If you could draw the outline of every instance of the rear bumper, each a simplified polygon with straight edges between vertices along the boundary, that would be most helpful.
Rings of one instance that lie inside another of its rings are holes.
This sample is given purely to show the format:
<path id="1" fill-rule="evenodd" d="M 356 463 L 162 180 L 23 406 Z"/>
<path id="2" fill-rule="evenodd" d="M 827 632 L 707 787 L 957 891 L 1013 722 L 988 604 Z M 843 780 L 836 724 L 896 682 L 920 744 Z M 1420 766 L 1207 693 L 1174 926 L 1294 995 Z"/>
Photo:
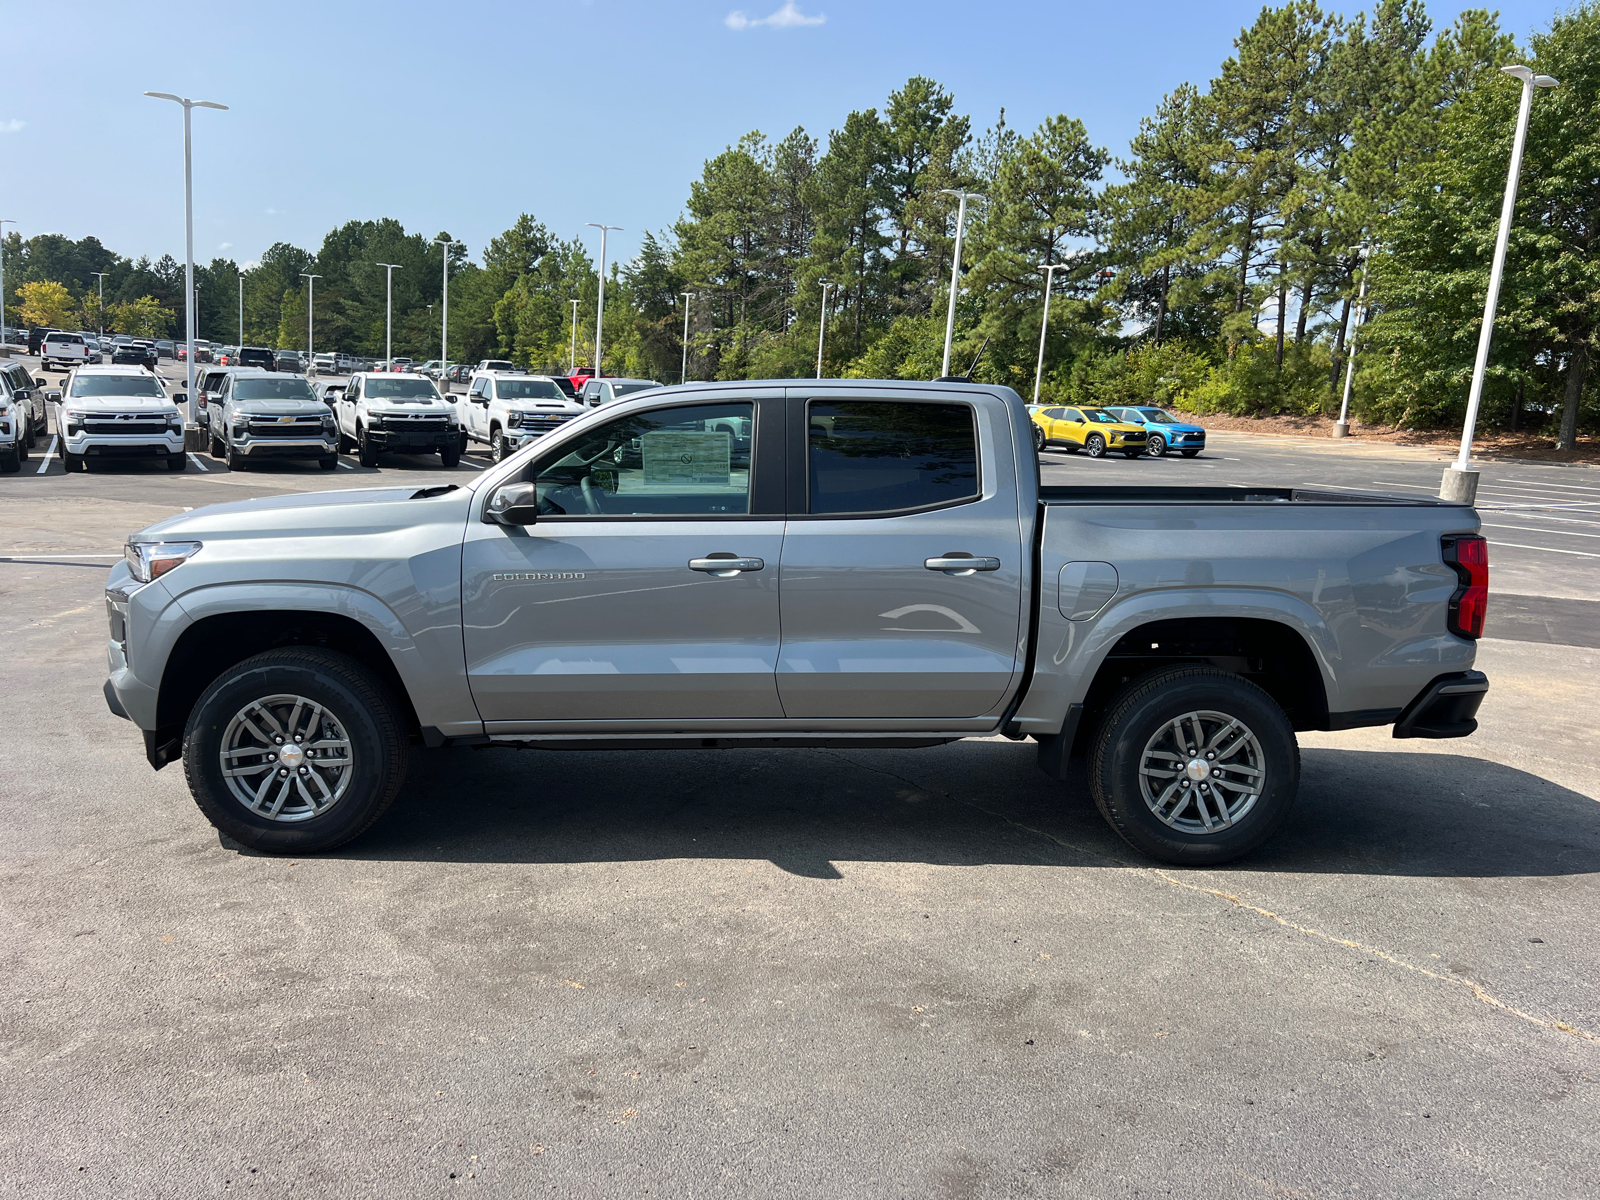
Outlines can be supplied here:
<path id="1" fill-rule="evenodd" d="M 1473 670 L 1442 675 L 1435 678 L 1407 705 L 1394 725 L 1393 736 L 1397 738 L 1427 738 L 1438 739 L 1470 736 L 1478 728 L 1475 716 L 1489 687 L 1489 681 L 1482 672 Z"/>

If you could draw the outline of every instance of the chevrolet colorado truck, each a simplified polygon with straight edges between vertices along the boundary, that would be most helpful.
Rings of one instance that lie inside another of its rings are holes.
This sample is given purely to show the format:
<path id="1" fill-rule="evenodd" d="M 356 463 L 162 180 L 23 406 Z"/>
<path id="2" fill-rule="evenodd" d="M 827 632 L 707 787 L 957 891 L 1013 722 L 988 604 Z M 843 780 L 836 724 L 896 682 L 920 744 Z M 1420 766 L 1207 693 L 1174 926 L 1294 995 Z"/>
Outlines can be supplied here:
<path id="1" fill-rule="evenodd" d="M 181 759 L 196 804 L 217 828 L 250 848 L 298 854 L 340 845 L 370 827 L 397 795 L 413 746 L 608 749 L 782 746 L 915 747 L 993 736 L 1035 740 L 1039 766 L 1058 779 L 1083 771 L 1101 813 L 1132 846 L 1165 862 L 1214 865 L 1244 854 L 1273 834 L 1293 804 L 1301 772 L 1295 731 L 1391 725 L 1397 738 L 1470 735 L 1489 681 L 1472 667 L 1488 594 L 1485 546 L 1473 508 L 1430 499 L 1244 487 L 1040 487 L 1028 410 L 1010 388 L 958 383 L 778 381 L 660 388 L 588 412 L 464 483 L 272 496 L 196 509 L 134 533 L 108 581 L 108 707 L 140 728 L 152 767 Z"/>

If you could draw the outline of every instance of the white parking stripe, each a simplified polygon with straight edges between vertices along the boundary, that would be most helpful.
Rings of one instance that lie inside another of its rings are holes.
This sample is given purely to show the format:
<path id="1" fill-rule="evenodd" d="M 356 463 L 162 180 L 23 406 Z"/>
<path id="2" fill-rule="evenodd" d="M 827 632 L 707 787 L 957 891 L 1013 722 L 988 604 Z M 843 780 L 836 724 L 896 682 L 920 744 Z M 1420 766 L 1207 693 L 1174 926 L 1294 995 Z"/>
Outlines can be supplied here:
<path id="1" fill-rule="evenodd" d="M 1545 547 L 1503 542 L 1496 539 L 1489 539 L 1491 545 L 1525 549 L 1576 556 L 1596 558 L 1600 558 L 1600 553 L 1595 553 L 1556 549 L 1552 547 Z"/>
<path id="2" fill-rule="evenodd" d="M 1510 529 L 1522 532 L 1535 532 L 1548 534 L 1554 536 L 1575 536 L 1591 538 L 1600 538 L 1600 533 L 1588 533 L 1566 530 L 1559 530 L 1519 525 L 1511 525 L 1492 522 L 1480 522 L 1486 527 Z"/>
<path id="3" fill-rule="evenodd" d="M 339 468 L 349 470 L 354 470 L 353 466 L 343 459 L 342 458 L 338 460 L 337 464 Z"/>
<path id="4" fill-rule="evenodd" d="M 209 469 L 195 453 L 189 451 L 188 457 L 202 472 L 209 473 Z"/>
<path id="5" fill-rule="evenodd" d="M 1567 490 L 1574 490 L 1588 492 L 1600 492 L 1600 487 L 1588 487 L 1581 485 L 1541 481 L 1534 481 L 1514 478 L 1504 481 L 1507 482 L 1521 484 L 1532 484 L 1537 486 L 1552 487 Z"/>
<path id="6" fill-rule="evenodd" d="M 29 554 L 20 556 L 16 555 L 0 555 L 0 561 L 15 562 L 58 560 L 68 560 L 89 558 L 102 559 L 122 559 L 124 554 L 84 553 L 82 554 Z"/>
<path id="7" fill-rule="evenodd" d="M 464 465 L 476 470 L 482 470 L 486 468 L 483 465 L 477 464 L 465 458 L 460 460 L 460 465 Z"/>
<path id="8" fill-rule="evenodd" d="M 49 446 L 41 462 L 36 474 L 45 474 L 56 452 L 58 441 L 58 437 L 52 436 Z"/>

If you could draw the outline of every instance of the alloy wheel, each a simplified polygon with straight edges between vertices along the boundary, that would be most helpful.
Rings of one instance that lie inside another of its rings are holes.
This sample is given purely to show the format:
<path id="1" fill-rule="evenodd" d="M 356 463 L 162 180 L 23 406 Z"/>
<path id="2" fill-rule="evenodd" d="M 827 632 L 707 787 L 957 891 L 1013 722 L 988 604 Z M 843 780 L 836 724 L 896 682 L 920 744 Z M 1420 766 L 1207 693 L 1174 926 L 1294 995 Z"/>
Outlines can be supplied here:
<path id="1" fill-rule="evenodd" d="M 1167 722 L 1147 741 L 1139 761 L 1140 792 L 1150 812 L 1166 825 L 1185 834 L 1206 835 L 1226 830 L 1247 815 L 1260 797 L 1267 783 L 1263 749 L 1255 734 L 1240 719 L 1216 710 L 1199 710 L 1180 715 Z"/>
<path id="2" fill-rule="evenodd" d="M 344 722 L 324 706 L 299 695 L 278 694 L 256 699 L 239 710 L 225 729 L 219 749 L 221 773 L 231 795 L 254 815 L 276 822 L 293 823 L 320 816 L 337 804 L 347 791 L 354 771 L 353 748 Z"/>

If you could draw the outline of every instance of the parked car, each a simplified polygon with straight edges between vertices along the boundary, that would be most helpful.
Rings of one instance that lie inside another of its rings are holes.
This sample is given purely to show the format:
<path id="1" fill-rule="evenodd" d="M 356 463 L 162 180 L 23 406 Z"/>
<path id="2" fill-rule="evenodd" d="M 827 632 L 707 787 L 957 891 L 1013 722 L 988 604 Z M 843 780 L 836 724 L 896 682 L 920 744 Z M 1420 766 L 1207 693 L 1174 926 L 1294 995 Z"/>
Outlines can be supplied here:
<path id="1" fill-rule="evenodd" d="M 357 359 L 350 355 L 341 353 L 336 355 L 336 369 L 338 373 L 347 374 L 352 372 L 357 369 Z"/>
<path id="2" fill-rule="evenodd" d="M 593 367 L 578 367 L 567 376 L 574 386 L 575 390 L 580 394 L 586 382 L 596 374 Z"/>
<path id="3" fill-rule="evenodd" d="M 510 374 L 518 372 L 516 364 L 508 360 L 480 360 L 472 372 L 474 374 L 488 372 L 501 372 Z"/>
<path id="4" fill-rule="evenodd" d="M 363 466 L 376 466 L 380 454 L 386 451 L 413 453 L 439 453 L 445 466 L 454 468 L 459 462 L 462 447 L 459 417 L 453 404 L 443 397 L 431 380 L 421 377 L 394 378 L 387 372 L 364 372 L 351 375 L 346 390 L 334 405 L 342 453 L 355 449 Z"/>
<path id="5" fill-rule="evenodd" d="M 188 401 L 184 392 L 168 398 L 160 379 L 147 369 L 136 365 L 82 366 L 73 371 L 62 389 L 47 391 L 46 400 L 55 405 L 55 419 L 64 467 L 68 473 L 87 469 L 88 462 L 124 458 L 159 458 L 174 472 L 185 470 L 184 421 L 180 406 Z"/>
<path id="6" fill-rule="evenodd" d="M 299 353 L 291 350 L 279 350 L 274 353 L 274 370 L 291 374 L 302 373 L 303 368 Z"/>
<path id="7" fill-rule="evenodd" d="M 318 353 L 313 356 L 311 367 L 312 372 L 316 374 L 334 374 L 338 372 L 337 356 L 331 353 Z"/>
<path id="8" fill-rule="evenodd" d="M 1129 458 L 1138 458 L 1146 452 L 1147 438 L 1143 426 L 1126 422 L 1110 409 L 1090 406 L 1080 407 L 1059 407 L 1051 406 L 1035 411 L 1031 417 L 1035 431 L 1033 436 L 1036 449 L 1042 450 L 1055 444 L 1072 453 L 1082 450 L 1093 458 L 1100 458 L 1111 452 L 1118 452 Z"/>
<path id="9" fill-rule="evenodd" d="M 427 360 L 413 367 L 411 371 L 425 376 L 437 382 L 441 379 L 444 370 L 447 365 L 441 360 Z"/>
<path id="10" fill-rule="evenodd" d="M 87 352 L 86 361 L 92 365 L 101 363 L 99 337 L 96 333 L 87 331 L 78 331 L 84 340 Z"/>
<path id="11" fill-rule="evenodd" d="M 36 408 L 33 402 L 34 383 L 20 363 L 0 363 L 0 473 L 16 473 L 27 460 L 43 427 L 36 420 Z M 26 379 L 26 384 L 19 383 L 19 379 Z"/>
<path id="12" fill-rule="evenodd" d="M 386 363 L 386 370 L 394 373 L 411 373 L 413 366 L 413 360 L 408 357 L 396 357 Z"/>
<path id="13" fill-rule="evenodd" d="M 476 367 L 470 364 L 461 363 L 452 365 L 444 371 L 442 383 L 465 385 L 470 383 L 472 375 L 477 371 Z"/>
<path id="14" fill-rule="evenodd" d="M 173 340 L 169 339 L 155 339 L 155 345 L 158 359 L 171 359 L 175 357 L 175 344 Z"/>
<path id="15" fill-rule="evenodd" d="M 195 363 L 211 364 L 215 359 L 214 346 L 212 342 L 197 339 L 194 343 Z"/>
<path id="16" fill-rule="evenodd" d="M 579 403 L 589 407 L 596 407 L 638 392 L 661 387 L 660 383 L 650 380 L 604 377 L 588 379 L 578 397 Z"/>
<path id="17" fill-rule="evenodd" d="M 267 458 L 315 458 L 322 470 L 336 469 L 339 442 L 334 415 L 302 376 L 285 372 L 269 372 L 255 368 L 245 368 L 227 373 L 218 397 L 212 401 L 209 440 L 211 457 L 225 460 L 231 471 L 240 471 Z"/>
<path id="18" fill-rule="evenodd" d="M 277 370 L 277 353 L 270 349 L 258 347 L 241 347 L 232 361 L 232 365 L 255 367 L 270 371 Z"/>
<path id="19" fill-rule="evenodd" d="M 27 338 L 27 351 L 30 356 L 37 356 L 41 354 L 44 340 L 51 332 L 63 332 L 52 327 L 36 327 L 29 327 Z"/>
<path id="20" fill-rule="evenodd" d="M 1110 410 L 1125 421 L 1143 427 L 1147 435 L 1147 454 L 1152 457 L 1161 458 L 1171 450 L 1189 458 L 1197 456 L 1205 447 L 1206 433 L 1202 426 L 1183 421 L 1162 408 L 1154 406 L 1122 406 Z"/>
<path id="21" fill-rule="evenodd" d="M 1088 789 L 1115 832 L 1146 856 L 1197 868 L 1231 861 L 1267 841 L 1292 809 L 1301 773 L 1295 731 L 1392 726 L 1396 737 L 1467 737 L 1490 682 L 1473 664 L 1487 596 L 1487 550 L 1472 508 L 1439 500 L 1253 487 L 1040 488 L 1023 402 L 1007 387 L 849 381 L 692 386 L 640 394 L 581 418 L 464 487 L 370 489 L 265 497 L 175 515 L 134 534 L 108 581 L 108 706 L 140 728 L 152 767 L 181 759 L 198 808 L 225 835 L 258 851 L 299 855 L 340 845 L 370 827 L 400 791 L 411 742 L 594 750 L 648 746 L 941 745 L 972 738 L 1035 738 L 1040 768 L 1058 780 L 1086 768 Z"/>
<path id="22" fill-rule="evenodd" d="M 578 394 L 570 378 L 562 375 L 545 376 L 555 384 L 569 400 L 577 400 Z"/>
<path id="23" fill-rule="evenodd" d="M 90 353 L 82 335 L 75 332 L 54 330 L 45 334 L 40 345 L 41 369 L 69 370 L 89 363 Z M 99 357 L 96 349 L 95 358 Z"/>
<path id="24" fill-rule="evenodd" d="M 30 439 L 27 448 L 33 448 L 38 437 L 45 435 L 48 429 L 48 412 L 44 397 L 46 388 L 43 381 L 34 379 L 21 362 L 0 360 L 0 398 L 7 403 L 27 410 L 27 427 Z"/>
<path id="25" fill-rule="evenodd" d="M 154 373 L 158 364 L 158 353 L 154 342 L 147 339 L 132 339 L 120 346 L 113 352 L 112 365 L 140 366 Z"/>
<path id="26" fill-rule="evenodd" d="M 464 445 L 467 438 L 492 446 L 496 461 L 502 461 L 524 445 L 562 427 L 566 422 L 585 413 L 585 406 L 568 399 L 551 378 L 486 372 L 473 377 L 460 411 Z"/>
<path id="27" fill-rule="evenodd" d="M 204 369 L 196 371 L 194 383 L 195 393 L 194 397 L 200 425 L 209 425 L 211 407 L 219 398 L 224 384 L 230 375 L 238 372 L 242 368 L 223 367 L 213 364 Z"/>
<path id="28" fill-rule="evenodd" d="M 313 385 L 313 391 L 321 401 L 332 410 L 347 389 L 347 384 L 342 382 L 320 382 Z"/>

